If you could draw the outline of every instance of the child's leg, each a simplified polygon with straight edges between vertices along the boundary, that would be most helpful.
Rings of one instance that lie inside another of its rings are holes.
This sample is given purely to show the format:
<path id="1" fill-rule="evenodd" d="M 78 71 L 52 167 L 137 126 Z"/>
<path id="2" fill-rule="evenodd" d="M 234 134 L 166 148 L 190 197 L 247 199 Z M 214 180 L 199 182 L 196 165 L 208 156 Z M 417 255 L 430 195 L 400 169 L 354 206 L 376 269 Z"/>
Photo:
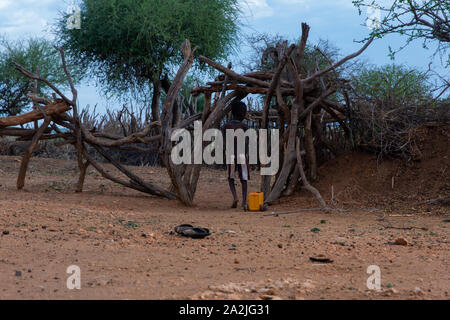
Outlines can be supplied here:
<path id="1" fill-rule="evenodd" d="M 242 203 L 244 207 L 247 205 L 248 199 L 247 201 L 248 187 L 247 180 L 241 180 L 242 188 L 242 193 L 243 201 Z"/>
<path id="2" fill-rule="evenodd" d="M 235 185 L 235 180 L 230 178 L 228 180 L 230 189 L 233 196 L 234 202 L 233 200 L 232 208 L 237 208 L 238 200 L 238 198 Z"/>
<path id="3" fill-rule="evenodd" d="M 245 210 L 248 204 L 247 198 L 248 190 L 248 183 L 249 175 L 248 168 L 246 164 L 242 164 L 244 165 L 239 165 L 238 169 L 239 173 L 239 175 L 242 187 L 242 196 L 243 200 L 242 205 Z"/>

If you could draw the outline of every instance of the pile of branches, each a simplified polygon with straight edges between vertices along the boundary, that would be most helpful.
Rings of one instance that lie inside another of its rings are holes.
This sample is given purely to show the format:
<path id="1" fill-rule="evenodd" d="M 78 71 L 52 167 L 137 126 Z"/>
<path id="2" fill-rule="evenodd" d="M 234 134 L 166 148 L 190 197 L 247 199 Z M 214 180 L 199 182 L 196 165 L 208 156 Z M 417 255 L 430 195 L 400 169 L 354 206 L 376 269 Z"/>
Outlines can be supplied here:
<path id="1" fill-rule="evenodd" d="M 171 199 L 178 199 L 176 192 L 165 190 L 151 182 L 145 181 L 126 168 L 111 156 L 109 150 L 115 150 L 121 152 L 125 152 L 130 150 L 142 153 L 154 152 L 154 148 L 148 146 L 161 139 L 161 121 L 148 122 L 143 128 L 136 128 L 136 132 L 126 132 L 126 135 L 116 135 L 99 131 L 95 126 L 87 127 L 81 122 L 81 116 L 87 116 L 78 112 L 77 99 L 78 93 L 73 84 L 71 76 L 67 68 L 64 52 L 61 48 L 56 48 L 60 53 L 63 68 L 72 92 L 72 99 L 65 96 L 58 88 L 45 78 L 41 78 L 38 73 L 34 73 L 14 62 L 16 69 L 35 82 L 34 88 L 38 88 L 36 83 L 41 82 L 53 89 L 53 101 L 37 96 L 36 91 L 27 94 L 33 102 L 33 111 L 17 116 L 0 118 L 0 136 L 15 137 L 22 141 L 28 141 L 28 145 L 22 159 L 17 184 L 19 190 L 24 188 L 27 170 L 30 159 L 39 142 L 43 140 L 58 140 L 57 145 L 61 146 L 69 144 L 75 147 L 79 172 L 79 176 L 76 191 L 82 192 L 86 173 L 89 166 L 93 166 L 103 177 L 124 186 L 146 193 Z M 88 152 L 89 148 L 93 149 L 106 161 L 114 165 L 126 178 L 120 178 L 112 175 Z M 189 64 L 192 59 L 189 42 L 186 46 L 188 49 L 185 64 Z M 25 129 L 24 125 L 32 123 L 35 129 Z M 176 95 L 178 91 L 174 90 L 172 95 Z"/>
<path id="2" fill-rule="evenodd" d="M 88 107 L 83 110 L 80 114 L 80 122 L 90 131 L 100 132 L 107 134 L 111 137 L 122 138 L 142 131 L 151 120 L 151 105 L 145 104 L 139 108 L 131 103 L 128 105 L 123 105 L 121 109 L 117 110 L 113 110 L 107 109 L 105 114 L 100 114 L 96 112 L 96 106 L 92 109 Z M 159 154 L 158 141 L 154 141 L 146 144 L 142 143 L 136 143 L 113 148 L 109 148 L 105 150 L 112 158 L 122 164 L 136 166 L 155 166 L 159 164 Z M 96 153 L 95 149 L 88 148 L 90 155 L 101 161 L 103 159 Z M 157 127 L 155 130 L 154 134 L 156 134 Z"/>
<path id="3" fill-rule="evenodd" d="M 386 156 L 411 160 L 418 160 L 423 157 L 419 144 L 422 132 L 420 129 L 423 125 L 432 126 L 437 126 L 450 123 L 450 113 L 449 103 L 437 102 L 430 100 L 419 104 L 413 105 L 406 103 L 394 103 L 380 99 L 372 101 L 355 99 L 353 105 L 351 112 L 351 121 L 352 131 L 355 135 L 356 145 L 361 148 L 377 154 L 380 157 Z"/>
<path id="4" fill-rule="evenodd" d="M 233 102 L 244 98 L 251 93 L 265 96 L 264 106 L 260 113 L 254 116 L 259 118 L 261 129 L 268 129 L 277 122 L 280 133 L 281 168 L 276 176 L 263 176 L 261 182 L 261 190 L 265 193 L 266 203 L 271 203 L 283 195 L 292 193 L 298 185 L 315 193 L 324 208 L 326 204 L 309 182 L 317 179 L 317 155 L 323 148 L 334 149 L 326 143 L 327 125 L 331 119 L 339 125 L 349 138 L 351 134 L 345 120 L 348 106 L 342 105 L 332 100 L 331 96 L 345 84 L 343 80 L 329 81 L 329 75 L 346 62 L 358 56 L 369 46 L 373 39 L 369 41 L 358 51 L 323 69 L 305 70 L 304 55 L 310 28 L 303 22 L 301 41 L 295 44 L 282 43 L 271 49 L 273 70 L 242 75 L 231 70 L 231 64 L 226 67 L 203 56 L 198 59 L 223 73 L 206 87 L 193 88 L 192 95 L 204 94 L 205 105 L 201 113 L 191 107 L 184 117 L 180 116 L 180 91 L 186 76 L 194 61 L 194 54 L 197 48 L 192 49 L 187 39 L 182 46 L 184 60 L 170 86 L 159 119 L 134 130 L 123 130 L 122 134 L 111 134 L 98 129 L 102 126 L 83 124 L 77 104 L 77 93 L 67 69 L 63 50 L 59 47 L 63 67 L 72 91 L 72 98 L 67 97 L 49 81 L 15 63 L 15 66 L 21 73 L 33 80 L 48 85 L 54 92 L 52 102 L 33 93 L 28 96 L 33 100 L 34 108 L 32 112 L 15 117 L 0 118 L 0 136 L 13 136 L 30 142 L 23 157 L 17 183 L 19 189 L 23 189 L 29 160 L 40 140 L 58 139 L 60 145 L 71 144 L 76 150 L 79 173 L 77 192 L 82 191 L 87 168 L 91 165 L 105 178 L 122 185 L 142 192 L 170 199 L 178 199 L 187 205 L 192 205 L 197 187 L 202 165 L 190 164 L 177 165 L 172 162 L 171 153 L 174 143 L 170 137 L 175 129 L 190 128 L 195 121 L 201 120 L 203 132 L 211 128 L 218 128 L 229 113 Z M 155 146 L 172 182 L 170 190 L 163 189 L 151 181 L 145 181 L 125 167 L 110 155 L 109 150 L 125 151 L 130 150 L 143 153 L 154 152 Z M 112 175 L 87 151 L 93 148 L 104 160 L 109 162 L 119 170 L 125 178 Z M 24 129 L 19 126 L 34 122 L 34 129 Z M 38 120 L 43 120 L 39 126 Z"/>
<path id="5" fill-rule="evenodd" d="M 280 43 L 266 50 L 262 56 L 263 63 L 270 55 L 272 67 L 270 71 L 254 72 L 242 75 L 231 70 L 231 64 L 226 67 L 203 56 L 198 57 L 200 61 L 223 73 L 212 82 L 207 83 L 207 86 L 195 88 L 192 92 L 193 95 L 204 94 L 207 102 L 202 118 L 207 120 L 211 119 L 216 124 L 229 109 L 224 109 L 222 101 L 237 97 L 241 99 L 250 94 L 259 94 L 265 96 L 263 110 L 258 114 L 252 114 L 252 120 L 259 117 L 261 129 L 269 129 L 275 126 L 280 130 L 280 140 L 281 168 L 275 177 L 267 176 L 262 177 L 261 188 L 265 195 L 265 200 L 269 204 L 284 195 L 290 195 L 299 186 L 309 189 L 318 195 L 318 191 L 311 187 L 310 181 L 317 180 L 317 154 L 325 149 L 333 153 L 334 147 L 327 143 L 327 124 L 331 121 L 337 123 L 350 140 L 351 133 L 346 121 L 349 106 L 338 103 L 330 97 L 345 86 L 347 81 L 331 76 L 339 66 L 359 55 L 369 46 L 373 39 L 369 40 L 360 50 L 336 62 L 331 64 L 326 69 L 320 69 L 317 63 L 313 70 L 305 69 L 305 50 L 310 29 L 308 24 L 302 23 L 302 36 L 299 43 L 288 46 L 287 42 Z M 325 205 L 319 194 L 319 200 L 324 207 Z"/>

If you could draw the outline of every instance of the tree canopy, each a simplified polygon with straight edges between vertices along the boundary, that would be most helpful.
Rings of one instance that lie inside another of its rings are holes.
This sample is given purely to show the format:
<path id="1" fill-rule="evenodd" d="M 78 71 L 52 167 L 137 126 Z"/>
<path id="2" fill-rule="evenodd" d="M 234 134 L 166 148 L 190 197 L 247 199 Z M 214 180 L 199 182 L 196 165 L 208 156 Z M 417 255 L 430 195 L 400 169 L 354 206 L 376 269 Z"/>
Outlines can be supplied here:
<path id="1" fill-rule="evenodd" d="M 182 62 L 183 58 L 179 49 L 184 40 L 189 39 L 192 44 L 199 47 L 197 54 L 201 54 L 222 61 L 232 52 L 237 41 L 239 27 L 238 22 L 238 0 L 81 0 L 81 29 L 68 29 L 65 24 L 69 15 L 63 15 L 57 25 L 57 35 L 68 55 L 81 66 L 96 74 L 97 82 L 108 92 L 122 94 L 134 89 L 148 88 L 149 82 L 155 87 L 158 81 L 169 78 L 174 65 Z M 163 90 L 168 88 L 167 83 L 163 83 Z"/>
<path id="2" fill-rule="evenodd" d="M 40 75 L 63 89 L 69 87 L 64 72 L 59 65 L 61 65 L 59 52 L 55 49 L 50 41 L 43 38 L 30 38 L 26 40 L 12 41 L 2 38 L 0 41 L 0 113 L 9 116 L 18 114 L 31 105 L 30 100 L 27 96 L 30 88 L 30 80 L 16 70 L 12 63 L 15 62 L 34 72 L 38 69 Z M 37 91 L 38 95 L 47 96 L 50 92 L 48 88 L 38 84 Z M 79 73 L 76 69 L 70 68 L 76 83 L 79 79 Z"/>
<path id="3" fill-rule="evenodd" d="M 380 101 L 384 104 L 394 107 L 402 105 L 415 106 L 431 99 L 431 88 L 429 82 L 429 76 L 424 72 L 402 65 L 389 64 L 381 67 L 369 67 L 360 70 L 353 80 L 354 91 L 359 97 L 368 102 Z"/>

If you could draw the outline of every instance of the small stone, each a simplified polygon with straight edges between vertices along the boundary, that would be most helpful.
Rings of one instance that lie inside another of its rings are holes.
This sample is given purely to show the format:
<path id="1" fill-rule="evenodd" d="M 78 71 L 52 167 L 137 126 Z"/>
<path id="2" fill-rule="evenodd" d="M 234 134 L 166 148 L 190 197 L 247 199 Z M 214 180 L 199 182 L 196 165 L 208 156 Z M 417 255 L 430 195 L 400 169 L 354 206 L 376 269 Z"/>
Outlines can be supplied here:
<path id="1" fill-rule="evenodd" d="M 20 277 L 22 276 L 22 272 L 18 270 L 15 271 L 15 276 Z"/>
<path id="2" fill-rule="evenodd" d="M 8 230 L 4 230 L 3 233 L 3 235 L 9 235 L 9 231 Z"/>
<path id="3" fill-rule="evenodd" d="M 399 238 L 395 240 L 394 244 L 396 245 L 407 246 L 408 244 L 407 240 L 403 238 Z"/>
<path id="4" fill-rule="evenodd" d="M 240 262 L 236 257 L 234 260 L 234 264 L 239 264 Z"/>
<path id="5" fill-rule="evenodd" d="M 106 286 L 111 283 L 111 280 L 107 280 L 103 279 L 98 281 L 97 281 L 99 286 Z"/>
<path id="6" fill-rule="evenodd" d="M 276 291 L 272 288 L 263 288 L 259 290 L 258 291 L 258 292 L 265 295 L 274 296 L 276 295 Z"/>
<path id="7" fill-rule="evenodd" d="M 283 248 L 283 245 L 282 244 L 278 244 L 278 248 L 281 248 L 279 249 Z"/>
<path id="8" fill-rule="evenodd" d="M 278 296 L 270 295 L 263 295 L 259 297 L 263 300 L 282 300 L 282 298 Z"/>
<path id="9" fill-rule="evenodd" d="M 398 292 L 399 291 L 394 288 L 389 288 L 389 292 L 393 294 L 397 294 Z"/>
<path id="10" fill-rule="evenodd" d="M 414 292 L 416 295 L 420 295 L 420 296 L 424 295 L 424 293 L 421 289 L 420 287 L 416 287 L 414 290 Z"/>

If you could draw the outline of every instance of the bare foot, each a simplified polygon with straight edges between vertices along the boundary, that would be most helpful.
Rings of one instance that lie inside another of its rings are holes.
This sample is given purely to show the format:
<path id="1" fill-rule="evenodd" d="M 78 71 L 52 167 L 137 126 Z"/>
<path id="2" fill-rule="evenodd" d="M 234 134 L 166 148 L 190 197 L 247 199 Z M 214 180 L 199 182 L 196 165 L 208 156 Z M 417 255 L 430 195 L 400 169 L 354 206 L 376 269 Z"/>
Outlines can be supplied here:
<path id="1" fill-rule="evenodd" d="M 233 204 L 232 204 L 231 208 L 237 208 L 238 204 L 238 200 L 234 200 Z"/>

